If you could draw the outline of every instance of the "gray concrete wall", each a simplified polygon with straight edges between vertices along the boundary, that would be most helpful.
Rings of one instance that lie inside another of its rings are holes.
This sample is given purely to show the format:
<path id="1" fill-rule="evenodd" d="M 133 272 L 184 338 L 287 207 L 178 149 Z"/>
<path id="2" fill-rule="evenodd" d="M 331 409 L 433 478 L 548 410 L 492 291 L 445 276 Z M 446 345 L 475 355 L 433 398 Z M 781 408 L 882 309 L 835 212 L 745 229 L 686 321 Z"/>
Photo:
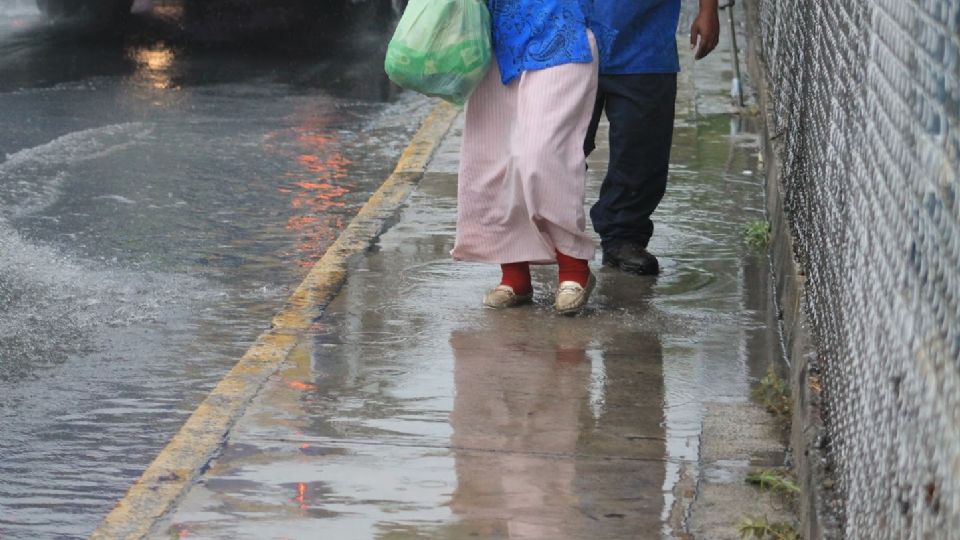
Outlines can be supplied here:
<path id="1" fill-rule="evenodd" d="M 849 538 L 956 538 L 960 527 L 960 207 L 957 202 L 960 135 L 960 0 L 748 0 L 755 65 L 766 91 L 772 221 L 783 233 L 775 248 L 788 339 L 791 343 L 799 426 L 793 438 L 802 479 L 811 490 L 825 479 L 818 456 L 824 451 L 833 475 L 843 533 Z M 817 509 L 830 501 L 806 501 L 808 538 L 818 536 Z M 802 326 L 810 329 L 814 354 L 803 355 Z M 815 428 L 821 416 L 827 423 L 822 433 Z"/>

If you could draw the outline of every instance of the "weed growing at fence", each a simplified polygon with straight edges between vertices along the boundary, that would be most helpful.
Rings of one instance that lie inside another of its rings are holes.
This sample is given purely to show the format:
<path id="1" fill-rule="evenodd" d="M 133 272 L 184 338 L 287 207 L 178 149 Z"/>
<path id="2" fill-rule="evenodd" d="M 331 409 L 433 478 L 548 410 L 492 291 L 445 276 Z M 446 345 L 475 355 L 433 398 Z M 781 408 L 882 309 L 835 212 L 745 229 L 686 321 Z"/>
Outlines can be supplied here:
<path id="1" fill-rule="evenodd" d="M 785 425 L 790 423 L 792 411 L 792 402 L 790 396 L 790 392 L 787 384 L 774 370 L 772 365 L 767 374 L 759 382 L 753 391 L 754 398 L 767 409 L 767 411 L 779 418 Z"/>
<path id="2" fill-rule="evenodd" d="M 801 540 L 800 536 L 797 532 L 793 524 L 786 522 L 770 522 L 765 518 L 743 518 L 737 525 L 738 532 L 743 540 Z"/>
<path id="3" fill-rule="evenodd" d="M 764 248 L 769 244 L 771 237 L 771 231 L 770 224 L 765 221 L 757 221 L 748 225 L 745 230 L 745 236 L 748 243 L 755 248 L 760 249 Z"/>
<path id="4" fill-rule="evenodd" d="M 757 486 L 763 490 L 768 490 L 780 493 L 784 495 L 792 497 L 800 493 L 799 487 L 787 471 L 781 470 L 764 469 L 753 472 L 747 475 L 746 482 Z"/>

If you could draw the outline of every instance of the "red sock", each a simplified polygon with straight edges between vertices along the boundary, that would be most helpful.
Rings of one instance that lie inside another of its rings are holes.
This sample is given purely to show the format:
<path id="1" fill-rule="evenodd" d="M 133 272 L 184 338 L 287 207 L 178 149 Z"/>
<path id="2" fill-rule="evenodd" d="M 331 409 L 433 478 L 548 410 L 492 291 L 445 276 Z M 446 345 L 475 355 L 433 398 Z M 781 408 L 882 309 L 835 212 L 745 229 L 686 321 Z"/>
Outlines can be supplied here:
<path id="1" fill-rule="evenodd" d="M 524 295 L 532 293 L 532 287 L 529 262 L 518 262 L 518 263 L 501 264 L 502 274 L 501 285 L 506 285 L 511 287 L 517 295 Z"/>
<path id="2" fill-rule="evenodd" d="M 579 283 L 584 289 L 587 285 L 590 273 L 587 259 L 577 259 L 563 254 L 558 251 L 556 253 L 559 270 L 559 282 L 572 281 Z"/>

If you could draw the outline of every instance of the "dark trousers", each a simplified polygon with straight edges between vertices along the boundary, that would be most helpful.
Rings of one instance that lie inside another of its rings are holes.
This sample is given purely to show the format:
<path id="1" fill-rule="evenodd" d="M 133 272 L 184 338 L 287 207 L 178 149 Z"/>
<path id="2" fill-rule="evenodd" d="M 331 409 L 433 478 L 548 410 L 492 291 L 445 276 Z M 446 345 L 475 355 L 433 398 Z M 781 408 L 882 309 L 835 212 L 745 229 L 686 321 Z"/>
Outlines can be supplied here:
<path id="1" fill-rule="evenodd" d="M 594 149 L 598 124 L 604 111 L 609 121 L 610 149 L 609 167 L 600 191 L 599 198 L 590 213 L 594 228 L 601 238 L 604 250 L 630 242 L 645 248 L 655 229 L 651 216 L 663 198 L 666 188 L 672 138 L 677 85 L 677 75 L 670 74 L 601 75 L 594 113 L 584 146 L 585 153 L 589 155 Z"/>

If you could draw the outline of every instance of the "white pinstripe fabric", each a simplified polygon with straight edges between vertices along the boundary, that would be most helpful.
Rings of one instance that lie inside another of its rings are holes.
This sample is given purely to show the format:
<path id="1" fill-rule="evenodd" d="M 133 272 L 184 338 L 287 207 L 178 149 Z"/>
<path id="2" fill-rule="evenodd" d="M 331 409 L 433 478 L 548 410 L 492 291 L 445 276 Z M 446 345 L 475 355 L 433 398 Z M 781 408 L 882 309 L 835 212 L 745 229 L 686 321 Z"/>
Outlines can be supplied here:
<path id="1" fill-rule="evenodd" d="M 592 240 L 585 232 L 584 200 L 586 176 L 583 143 L 595 100 L 598 72 L 596 43 L 590 34 L 594 63 L 567 64 L 551 68 L 526 72 L 506 86 L 502 84 L 496 62 L 467 104 L 465 130 L 462 143 L 458 187 L 458 218 L 456 243 L 451 255 L 456 259 L 498 264 L 516 262 L 555 263 L 555 250 L 579 259 L 592 259 L 595 247 Z"/>

